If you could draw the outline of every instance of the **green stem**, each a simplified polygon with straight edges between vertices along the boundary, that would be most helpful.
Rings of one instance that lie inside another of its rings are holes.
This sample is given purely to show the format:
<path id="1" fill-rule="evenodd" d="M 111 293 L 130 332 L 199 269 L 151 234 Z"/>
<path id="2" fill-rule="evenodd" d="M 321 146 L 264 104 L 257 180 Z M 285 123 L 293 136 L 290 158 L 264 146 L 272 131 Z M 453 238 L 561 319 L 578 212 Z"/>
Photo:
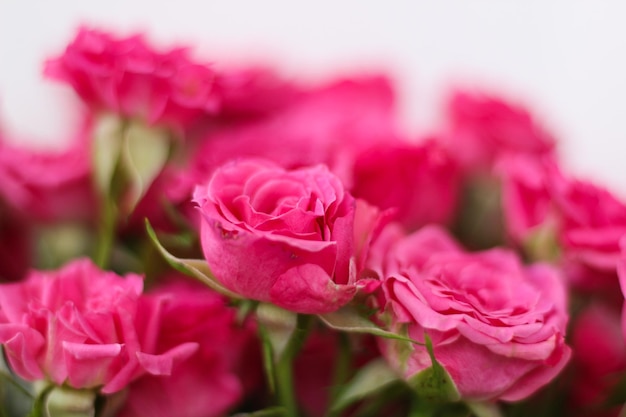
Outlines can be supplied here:
<path id="1" fill-rule="evenodd" d="M 116 209 L 115 204 L 110 196 L 107 196 L 103 204 L 104 205 L 102 215 L 95 257 L 94 261 L 100 268 L 105 269 L 109 262 L 114 240 L 116 228 Z"/>
<path id="2" fill-rule="evenodd" d="M 284 356 L 276 365 L 275 369 L 276 377 L 276 385 L 279 402 L 285 408 L 286 414 L 285 412 L 286 417 L 297 417 L 298 415 L 297 404 L 295 396 L 292 363 L 292 357 Z"/>
<path id="3" fill-rule="evenodd" d="M 305 341 L 311 327 L 313 316 L 299 314 L 296 328 L 291 337 L 284 352 L 275 364 L 276 386 L 279 402 L 286 410 L 285 417 L 297 417 L 299 416 L 294 387 L 293 370 L 293 361 Z"/>
<path id="4" fill-rule="evenodd" d="M 333 379 L 329 404 L 335 404 L 336 399 L 342 391 L 350 373 L 351 363 L 350 341 L 346 333 L 340 332 L 342 333 L 338 333 L 338 355 L 334 366 Z M 326 417 L 334 417 L 339 416 L 342 410 L 331 410 L 330 406 L 326 413 Z"/>

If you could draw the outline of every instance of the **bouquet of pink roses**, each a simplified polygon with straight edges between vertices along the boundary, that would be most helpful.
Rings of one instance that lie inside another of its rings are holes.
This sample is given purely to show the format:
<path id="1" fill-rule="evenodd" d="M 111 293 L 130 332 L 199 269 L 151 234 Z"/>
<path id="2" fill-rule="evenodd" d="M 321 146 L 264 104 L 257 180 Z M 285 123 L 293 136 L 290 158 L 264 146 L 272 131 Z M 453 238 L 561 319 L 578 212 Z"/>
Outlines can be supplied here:
<path id="1" fill-rule="evenodd" d="M 85 104 L 84 120 L 65 150 L 51 151 L 26 149 L 0 134 L 0 343 L 4 352 L 0 376 L 0 415 L 40 417 L 209 417 L 528 416 L 626 416 L 626 351 L 620 278 L 626 288 L 626 205 L 607 190 L 562 170 L 553 138 L 524 107 L 478 91 L 456 91 L 447 101 L 445 125 L 425 138 L 408 137 L 397 126 L 393 85 L 385 75 L 365 74 L 333 80 L 321 85 L 289 80 L 269 67 L 224 67 L 195 60 L 188 48 L 153 49 L 141 35 L 123 38 L 83 27 L 62 53 L 46 62 L 44 74 L 71 87 Z"/>

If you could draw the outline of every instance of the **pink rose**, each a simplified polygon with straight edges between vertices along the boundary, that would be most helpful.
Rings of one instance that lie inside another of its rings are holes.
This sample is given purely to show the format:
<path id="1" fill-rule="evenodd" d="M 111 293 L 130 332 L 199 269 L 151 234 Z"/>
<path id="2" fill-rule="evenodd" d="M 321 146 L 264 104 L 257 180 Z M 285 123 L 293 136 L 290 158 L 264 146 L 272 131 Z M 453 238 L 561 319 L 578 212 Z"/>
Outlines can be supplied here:
<path id="1" fill-rule="evenodd" d="M 450 135 L 448 135 L 450 149 L 464 166 L 471 169 L 489 170 L 496 158 L 503 154 L 515 154 L 519 153 L 536 156 L 550 154 L 554 152 L 554 138 L 542 128 L 526 109 L 518 105 L 504 101 L 500 98 L 477 92 L 457 91 L 448 100 L 448 116 L 450 120 Z"/>
<path id="2" fill-rule="evenodd" d="M 354 184 L 351 190 L 353 195 L 383 209 L 392 209 L 396 212 L 394 218 L 408 229 L 413 230 L 429 223 L 449 224 L 456 214 L 457 204 L 460 194 L 461 180 L 458 167 L 445 150 L 435 140 L 430 140 L 420 145 L 401 143 L 396 145 L 380 144 L 358 155 L 354 168 Z"/>
<path id="3" fill-rule="evenodd" d="M 500 249 L 471 253 L 464 252 L 441 230 L 428 227 L 398 240 L 386 253 L 387 262 L 381 270 L 384 310 L 390 315 L 393 327 L 398 329 L 407 328 L 409 338 L 423 342 L 426 334 L 431 338 L 436 359 L 449 374 L 462 398 L 477 400 L 494 400 L 517 401 L 527 397 L 554 378 L 565 365 L 570 355 L 570 348 L 563 343 L 567 320 L 565 287 L 556 271 L 545 265 L 538 264 L 524 267 L 514 253 Z M 384 355 L 408 380 L 431 365 L 431 360 L 425 347 L 416 344 L 404 355 L 392 347 L 392 343 L 385 340 Z"/>
<path id="4" fill-rule="evenodd" d="M 175 48 L 164 51 L 156 51 L 139 35 L 122 38 L 115 37 L 105 32 L 82 27 L 62 55 L 46 62 L 45 73 L 49 77 L 68 83 L 89 106 L 98 110 L 112 111 L 128 117 L 140 118 L 152 123 L 164 123 L 180 129 L 201 115 L 215 113 L 219 107 L 219 100 L 213 89 L 215 73 L 209 66 L 192 61 L 185 48 Z"/>
<path id="5" fill-rule="evenodd" d="M 235 372 L 236 365 L 241 360 L 247 343 L 251 342 L 254 334 L 249 327 L 239 327 L 236 322 L 236 311 L 226 306 L 226 300 L 206 287 L 184 278 L 177 277 L 160 286 L 148 296 L 159 303 L 158 328 L 156 346 L 158 351 L 167 351 L 181 344 L 192 342 L 199 344 L 198 350 L 187 359 L 176 365 L 171 374 L 166 376 L 144 375 L 129 386 L 128 397 L 118 417 L 152 416 L 207 417 L 222 416 L 242 398 L 242 384 Z"/>
<path id="6" fill-rule="evenodd" d="M 8 361 L 13 371 L 26 380 L 47 380 L 58 385 L 64 384 L 77 389 L 97 389 L 106 394 L 117 392 L 142 374 L 168 375 L 175 363 L 190 355 L 198 347 L 194 342 L 168 346 L 168 350 L 159 351 L 154 342 L 160 329 L 154 325 L 158 322 L 158 302 L 141 297 L 142 278 L 132 273 L 123 278 L 114 273 L 100 270 L 87 259 L 73 261 L 57 271 L 31 271 L 23 282 L 0 285 L 0 341 L 4 346 Z"/>
<path id="7" fill-rule="evenodd" d="M 620 311 L 612 308 L 607 304 L 593 303 L 579 314 L 574 325 L 572 339 L 573 354 L 572 361 L 572 370 L 570 380 L 573 386 L 571 396 L 568 401 L 572 406 L 572 410 L 590 410 L 586 415 L 597 417 L 618 416 L 620 407 L 615 407 L 611 410 L 607 409 L 602 414 L 603 404 L 607 398 L 617 387 L 626 368 L 626 344 L 622 335 Z"/>
<path id="8" fill-rule="evenodd" d="M 27 218 L 39 221 L 82 220 L 94 218 L 95 202 L 91 179 L 91 159 L 87 136 L 90 123 L 85 123 L 67 148 L 59 151 L 48 151 L 29 149 L 6 143 L 0 138 L 0 194 L 10 206 L 19 211 Z"/>
<path id="9" fill-rule="evenodd" d="M 220 116 L 226 119 L 231 118 L 254 117 L 265 116 L 282 109 L 286 106 L 291 104 L 300 96 L 301 92 L 294 84 L 283 79 L 270 68 L 257 66 L 223 69 L 216 74 L 215 89 L 221 100 Z"/>
<path id="10" fill-rule="evenodd" d="M 563 173 L 551 158 L 537 159 L 521 156 L 503 159 L 499 164 L 499 170 L 503 179 L 503 205 L 506 225 L 510 235 L 517 244 L 526 245 L 542 231 L 552 235 L 553 240 L 551 244 L 556 246 L 558 257 L 557 261 L 565 269 L 566 275 L 576 286 L 587 289 L 611 289 L 617 287 L 616 268 L 619 257 L 619 239 L 626 234 L 626 205 L 607 190 L 589 182 L 576 179 Z"/>
<path id="11" fill-rule="evenodd" d="M 190 162 L 170 184 L 168 195 L 173 201 L 183 201 L 188 197 L 195 184 L 206 181 L 217 167 L 231 160 L 249 157 L 269 159 L 289 169 L 324 163 L 349 187 L 352 182 L 354 161 L 359 153 L 377 144 L 388 144 L 398 141 L 393 111 L 394 95 L 389 80 L 381 76 L 364 76 L 353 79 L 342 79 L 301 93 L 286 106 L 268 116 L 251 122 L 228 125 L 206 135 Z"/>
<path id="12" fill-rule="evenodd" d="M 215 277 L 231 290 L 245 297 L 272 303 L 287 309 L 303 313 L 321 313 L 335 310 L 350 301 L 356 292 L 355 249 L 355 200 L 344 189 L 340 181 L 324 165 L 288 171 L 270 162 L 257 160 L 244 160 L 225 165 L 217 170 L 207 183 L 196 188 L 194 199 L 202 214 L 201 239 L 204 255 Z"/>

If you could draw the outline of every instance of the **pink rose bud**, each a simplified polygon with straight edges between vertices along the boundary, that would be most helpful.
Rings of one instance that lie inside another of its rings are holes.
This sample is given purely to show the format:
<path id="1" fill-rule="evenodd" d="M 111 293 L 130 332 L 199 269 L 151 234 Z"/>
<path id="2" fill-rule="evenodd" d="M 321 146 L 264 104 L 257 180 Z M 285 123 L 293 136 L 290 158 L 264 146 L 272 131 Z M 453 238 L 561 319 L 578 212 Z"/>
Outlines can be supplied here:
<path id="1" fill-rule="evenodd" d="M 16 374 L 29 381 L 43 380 L 77 389 L 98 389 L 105 394 L 114 393 L 124 388 L 133 380 L 142 374 L 169 375 L 174 364 L 189 356 L 198 346 L 193 343 L 181 343 L 165 351 L 158 351 L 154 341 L 160 329 L 154 325 L 158 317 L 158 304 L 141 296 L 143 282 L 140 276 L 130 274 L 123 278 L 114 273 L 100 270 L 87 259 L 73 261 L 57 271 L 31 271 L 22 282 L 0 285 L 0 341 L 4 346 L 9 365 Z"/>
<path id="2" fill-rule="evenodd" d="M 207 183 L 196 188 L 193 198 L 202 215 L 201 239 L 204 255 L 215 277 L 229 289 L 248 298 L 272 303 L 289 310 L 304 313 L 321 313 L 333 311 L 350 301 L 356 292 L 356 252 L 355 236 L 364 241 L 359 232 L 354 230 L 355 218 L 355 199 L 344 190 L 340 181 L 323 165 L 288 171 L 268 161 L 245 160 L 224 165 L 218 169 Z"/>
<path id="3" fill-rule="evenodd" d="M 443 230 L 428 227 L 398 240 L 394 245 L 388 246 L 386 265 L 379 270 L 383 278 L 382 288 L 385 313 L 380 318 L 390 317 L 392 327 L 400 330 L 406 328 L 409 337 L 423 343 L 427 334 L 432 341 L 435 358 L 447 372 L 462 398 L 474 400 L 496 400 L 515 401 L 524 399 L 554 378 L 566 364 L 570 355 L 570 348 L 563 343 L 567 320 L 565 287 L 555 269 L 539 264 L 524 267 L 514 253 L 500 249 L 468 254 L 456 246 Z M 410 381 L 433 364 L 426 347 L 415 344 L 409 345 L 404 349 L 393 348 L 395 343 L 385 339 L 383 351 L 388 361 Z"/>

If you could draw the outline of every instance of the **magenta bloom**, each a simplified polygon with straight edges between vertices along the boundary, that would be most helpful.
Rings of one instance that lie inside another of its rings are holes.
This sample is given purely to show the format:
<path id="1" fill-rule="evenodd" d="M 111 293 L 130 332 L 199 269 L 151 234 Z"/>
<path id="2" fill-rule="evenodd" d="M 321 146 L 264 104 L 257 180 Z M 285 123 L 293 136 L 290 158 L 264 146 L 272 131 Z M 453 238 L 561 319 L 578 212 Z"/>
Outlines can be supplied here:
<path id="1" fill-rule="evenodd" d="M 449 224 L 455 215 L 460 194 L 461 179 L 458 166 L 436 141 L 428 141 L 419 145 L 412 145 L 407 143 L 389 144 L 380 144 L 358 155 L 354 168 L 354 184 L 351 190 L 353 195 L 381 208 L 394 210 L 394 218 L 408 229 L 413 230 L 429 223 Z"/>
<path id="2" fill-rule="evenodd" d="M 290 171 L 266 161 L 244 160 L 225 165 L 216 171 L 209 182 L 196 188 L 194 199 L 202 215 L 201 238 L 204 254 L 213 273 L 227 288 L 245 297 L 273 303 L 287 309 L 304 313 L 321 313 L 335 310 L 350 301 L 356 291 L 356 270 L 350 265 L 356 263 L 355 220 L 355 200 L 344 189 L 340 181 L 324 165 Z"/>
<path id="3" fill-rule="evenodd" d="M 220 116 L 225 119 L 231 118 L 235 119 L 249 117 L 267 116 L 272 113 L 283 109 L 294 102 L 299 97 L 301 92 L 295 85 L 280 77 L 281 76 L 269 67 L 253 66 L 251 67 L 240 67 L 223 69 L 217 73 L 214 87 L 221 100 Z"/>
<path id="4" fill-rule="evenodd" d="M 158 287 L 149 297 L 159 302 L 159 332 L 155 335 L 157 351 L 167 351 L 181 344 L 193 342 L 200 346 L 194 354 L 174 367 L 171 374 L 166 376 L 144 375 L 130 385 L 127 399 L 119 417 L 147 416 L 162 417 L 178 416 L 183 417 L 220 417 L 238 402 L 242 395 L 242 381 L 234 372 L 238 362 L 243 360 L 244 346 L 251 341 L 253 334 L 251 327 L 237 327 L 234 309 L 229 308 L 223 298 L 206 287 L 184 278 L 178 278 Z"/>
<path id="5" fill-rule="evenodd" d="M 95 204 L 91 180 L 91 157 L 87 137 L 88 123 L 86 123 L 66 149 L 59 151 L 46 151 L 23 148 L 0 141 L 0 197 L 16 210 L 22 213 L 25 218 L 41 221 L 80 220 L 93 218 Z"/>
<path id="6" fill-rule="evenodd" d="M 463 165 L 470 169 L 489 170 L 496 159 L 503 154 L 524 154 L 537 156 L 554 153 L 554 138 L 541 127 L 533 117 L 525 108 L 505 101 L 497 97 L 479 93 L 473 93 L 466 91 L 457 91 L 450 98 L 448 104 L 448 115 L 451 122 L 449 140 L 450 149 Z"/>
<path id="7" fill-rule="evenodd" d="M 435 357 L 448 372 L 462 397 L 468 399 L 517 401 L 527 397 L 554 378 L 567 363 L 571 350 L 563 343 L 567 320 L 565 288 L 560 276 L 548 266 L 538 264 L 524 267 L 514 253 L 499 249 L 475 253 L 464 252 L 441 230 L 428 227 L 398 240 L 388 247 L 385 264 L 381 269 L 384 308 L 391 315 L 392 325 L 407 329 L 409 337 L 422 342 L 426 334 L 432 339 Z M 388 345 L 384 350 L 384 355 L 407 379 L 431 366 L 431 360 L 424 346 L 415 345 L 406 355 Z"/>
<path id="8" fill-rule="evenodd" d="M 577 286 L 588 289 L 609 288 L 617 288 L 616 268 L 619 257 L 619 239 L 626 234 L 626 204 L 618 199 L 608 191 L 589 182 L 576 179 L 564 174 L 551 158 L 536 159 L 520 156 L 503 159 L 498 166 L 503 179 L 503 205 L 507 229 L 515 242 L 519 244 L 527 244 L 534 234 L 543 230 L 554 235 L 554 243 L 561 252 L 558 262 L 564 267 L 568 278 Z"/>
<path id="9" fill-rule="evenodd" d="M 572 342 L 573 352 L 571 381 L 573 386 L 570 401 L 574 410 L 589 409 L 594 417 L 602 417 L 617 416 L 621 407 L 613 407 L 602 412 L 603 404 L 617 387 L 626 368 L 626 345 L 623 335 L 619 308 L 613 308 L 607 304 L 593 303 L 579 314 L 574 324 Z"/>
<path id="10" fill-rule="evenodd" d="M 64 53 L 46 63 L 45 74 L 52 78 L 68 83 L 85 102 L 94 109 L 114 112 L 129 117 L 141 118 L 151 123 L 163 123 L 176 127 L 182 127 L 203 114 L 214 114 L 219 107 L 219 100 L 213 90 L 215 74 L 210 66 L 192 61 L 185 48 L 175 48 L 164 51 L 155 51 L 141 35 L 119 38 L 98 30 L 81 28 L 75 38 L 67 47 Z"/>
<path id="11" fill-rule="evenodd" d="M 99 389 L 106 394 L 116 392 L 126 387 L 130 382 L 146 372 L 157 375 L 170 374 L 174 363 L 190 355 L 198 346 L 192 342 L 169 346 L 167 351 L 159 351 L 154 341 L 160 329 L 154 325 L 158 322 L 158 306 L 154 301 L 141 297 L 142 277 L 130 274 L 123 278 L 114 273 L 100 270 L 88 260 L 77 260 L 56 271 L 32 271 L 22 282 L 0 285 L 0 341 L 3 345 L 11 368 L 21 377 L 27 380 L 48 380 L 58 385 L 66 384 L 76 389 L 89 388 Z"/>

